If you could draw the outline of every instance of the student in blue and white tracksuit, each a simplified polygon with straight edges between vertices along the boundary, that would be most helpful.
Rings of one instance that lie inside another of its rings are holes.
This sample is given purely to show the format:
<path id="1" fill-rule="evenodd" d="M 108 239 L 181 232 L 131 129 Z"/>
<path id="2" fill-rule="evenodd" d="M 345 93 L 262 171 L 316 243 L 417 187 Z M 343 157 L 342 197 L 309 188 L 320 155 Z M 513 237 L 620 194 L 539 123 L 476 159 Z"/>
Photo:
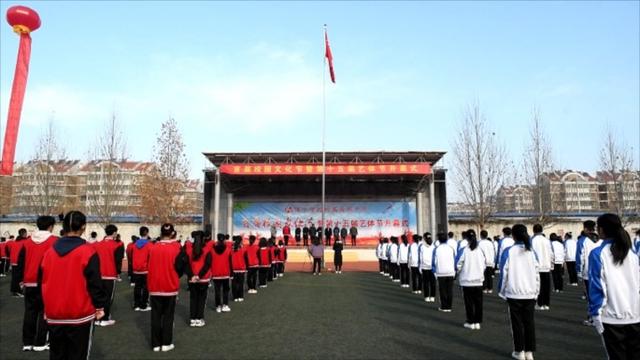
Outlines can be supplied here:
<path id="1" fill-rule="evenodd" d="M 512 230 L 510 227 L 506 227 L 502 229 L 503 238 L 498 242 L 498 247 L 496 261 L 496 265 L 499 265 L 500 260 L 502 257 L 503 250 L 513 245 L 514 241 L 512 237 Z"/>
<path id="2" fill-rule="evenodd" d="M 599 239 L 598 235 L 594 232 L 595 233 L 587 233 L 585 238 L 583 242 L 581 253 L 581 271 L 580 273 L 585 285 L 585 293 L 587 301 L 589 301 L 590 293 L 589 294 L 590 284 L 589 267 L 590 253 L 602 245 L 602 239 Z M 582 324 L 589 326 L 593 325 L 592 320 L 590 315 Z"/>
<path id="3" fill-rule="evenodd" d="M 447 239 L 443 239 L 443 240 L 438 239 L 436 246 L 438 246 L 441 244 L 446 242 L 454 251 L 454 252 L 457 256 L 458 243 L 454 238 L 454 234 L 453 232 L 449 232 L 447 235 L 448 237 Z"/>
<path id="4" fill-rule="evenodd" d="M 484 273 L 483 292 L 486 293 L 493 293 L 493 281 L 495 262 L 496 254 L 495 250 L 494 243 L 488 236 L 487 231 L 483 230 L 480 232 L 481 239 L 478 244 L 480 249 L 482 250 L 485 256 L 486 261 L 486 265 Z"/>
<path id="5" fill-rule="evenodd" d="M 381 257 L 383 265 L 383 275 L 386 276 L 390 276 L 390 270 L 388 254 L 389 246 L 389 239 L 387 238 L 383 238 L 382 242 L 381 253 Z"/>
<path id="6" fill-rule="evenodd" d="M 409 251 L 408 238 L 404 233 L 401 237 L 401 244 L 399 245 L 398 260 L 397 265 L 398 263 L 400 274 L 400 280 L 402 288 L 409 288 L 409 267 L 408 263 Z"/>
<path id="7" fill-rule="evenodd" d="M 419 256 L 418 251 L 419 245 L 423 237 L 419 235 L 413 235 L 412 242 L 409 246 L 409 265 L 411 272 L 411 280 L 412 292 L 415 294 L 421 294 L 421 279 L 419 269 Z"/>
<path id="8" fill-rule="evenodd" d="M 462 239 L 457 243 L 456 252 L 456 256 L 457 256 L 461 249 L 462 249 L 468 246 L 468 236 L 466 231 L 463 231 L 461 234 Z"/>
<path id="9" fill-rule="evenodd" d="M 576 268 L 576 253 L 577 241 L 572 238 L 572 233 L 566 233 L 564 242 L 565 254 L 565 262 L 567 270 L 569 277 L 569 286 L 577 286 L 578 282 Z"/>
<path id="10" fill-rule="evenodd" d="M 562 238 L 554 233 L 550 236 L 553 253 L 553 264 L 552 275 L 554 287 L 555 292 L 559 292 L 563 291 L 563 278 L 564 270 L 565 250 Z"/>
<path id="11" fill-rule="evenodd" d="M 376 256 L 378 260 L 379 264 L 379 271 L 382 276 L 384 273 L 383 253 L 382 252 L 383 244 L 383 240 L 381 237 L 379 240 L 379 243 L 376 248 Z"/>
<path id="12" fill-rule="evenodd" d="M 553 267 L 553 252 L 550 241 L 542 233 L 543 229 L 540 224 L 535 224 L 533 228 L 534 235 L 531 241 L 532 248 L 537 256 L 539 265 L 538 270 L 540 274 L 540 288 L 536 310 L 549 310 L 551 287 L 551 270 Z"/>
<path id="13" fill-rule="evenodd" d="M 454 248 L 446 243 L 444 238 L 439 238 L 441 242 L 434 250 L 432 261 L 432 269 L 438 281 L 438 284 L 440 296 L 440 306 L 439 311 L 450 312 L 452 308 L 453 284 L 455 273 L 455 259 L 456 253 Z"/>
<path id="14" fill-rule="evenodd" d="M 459 285 L 462 287 L 466 314 L 466 321 L 463 327 L 473 330 L 480 330 L 480 326 L 483 316 L 483 285 L 487 259 L 484 252 L 479 246 L 475 231 L 471 229 L 466 232 L 468 244 L 467 246 L 459 250 L 456 261 L 456 267 L 459 271 L 458 278 Z"/>
<path id="15" fill-rule="evenodd" d="M 400 282 L 399 276 L 399 272 L 398 259 L 399 251 L 398 238 L 392 235 L 391 239 L 391 243 L 388 248 L 387 255 L 389 263 L 391 278 L 392 282 Z"/>
<path id="16" fill-rule="evenodd" d="M 595 222 L 591 220 L 586 220 L 588 221 L 583 222 L 583 230 L 577 240 L 576 249 L 576 268 L 578 277 L 582 280 L 583 256 L 583 250 L 584 242 L 587 238 L 587 234 L 595 233 Z"/>
<path id="17" fill-rule="evenodd" d="M 640 260 L 631 247 L 631 241 L 628 234 L 624 229 L 618 216 L 613 214 L 603 214 L 597 220 L 598 233 L 604 240 L 601 246 L 592 251 L 589 257 L 589 313 L 593 321 L 593 325 L 602 337 L 608 357 L 612 359 L 639 359 L 640 352 Z"/>
<path id="18" fill-rule="evenodd" d="M 436 284 L 436 280 L 432 268 L 433 251 L 435 247 L 433 244 L 433 239 L 429 233 L 425 233 L 425 236 L 418 248 L 419 265 L 422 281 L 422 291 L 426 302 L 435 302 Z M 440 235 L 444 238 L 444 234 L 438 234 Z"/>
<path id="19" fill-rule="evenodd" d="M 535 333 L 534 310 L 540 287 L 540 277 L 538 269 L 538 261 L 530 243 L 530 238 L 525 225 L 519 224 L 513 226 L 512 233 L 515 241 L 514 245 L 503 249 L 500 264 L 500 275 L 498 284 L 499 296 L 507 301 L 509 310 L 514 347 L 513 358 L 520 360 L 533 360 L 533 353 L 536 349 Z"/>

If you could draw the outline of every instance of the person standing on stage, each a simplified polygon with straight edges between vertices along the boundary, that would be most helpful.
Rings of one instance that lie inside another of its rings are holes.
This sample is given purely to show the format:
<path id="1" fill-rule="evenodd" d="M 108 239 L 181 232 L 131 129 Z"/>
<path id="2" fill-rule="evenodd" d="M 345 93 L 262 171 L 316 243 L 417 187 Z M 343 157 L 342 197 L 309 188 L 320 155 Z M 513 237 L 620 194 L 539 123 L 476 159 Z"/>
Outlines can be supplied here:
<path id="1" fill-rule="evenodd" d="M 131 252 L 131 258 L 134 287 L 134 311 L 145 312 L 151 310 L 149 306 L 148 276 L 149 266 L 149 256 L 151 248 L 153 244 L 148 236 L 149 230 L 146 226 L 142 226 L 139 230 L 140 237 L 136 241 Z"/>
<path id="2" fill-rule="evenodd" d="M 411 272 L 411 278 L 412 292 L 415 294 L 421 294 L 421 286 L 419 256 L 419 244 L 422 239 L 421 235 L 413 235 L 412 242 L 409 247 L 409 265 Z"/>
<path id="3" fill-rule="evenodd" d="M 324 231 L 325 237 L 325 246 L 330 246 L 331 244 L 331 239 L 333 232 L 331 227 L 329 226 L 327 226 Z"/>
<path id="4" fill-rule="evenodd" d="M 438 233 L 438 239 L 441 243 L 434 249 L 432 261 L 432 270 L 437 278 L 440 296 L 440 308 L 437 310 L 444 312 L 452 312 L 452 307 L 453 285 L 454 277 L 456 272 L 455 267 L 455 256 L 456 258 L 455 248 L 448 244 L 444 233 Z"/>
<path id="5" fill-rule="evenodd" d="M 324 255 L 324 248 L 319 238 L 317 237 L 312 239 L 312 246 L 307 250 L 313 259 L 313 275 L 321 275 L 322 260 Z"/>
<path id="6" fill-rule="evenodd" d="M 258 272 L 260 268 L 260 264 L 258 256 L 258 252 L 260 248 L 256 243 L 256 238 L 254 235 L 250 235 L 249 240 L 249 244 L 246 251 L 247 259 L 247 264 L 248 268 L 247 279 L 248 294 L 257 294 L 257 280 Z"/>
<path id="7" fill-rule="evenodd" d="M 551 287 L 551 270 L 553 267 L 553 252 L 550 241 L 544 235 L 542 226 L 536 223 L 533 227 L 534 234 L 531 240 L 531 245 L 538 258 L 538 262 L 539 266 L 538 270 L 540 274 L 540 287 L 536 310 L 549 310 Z"/>
<path id="8" fill-rule="evenodd" d="M 303 242 L 303 246 L 307 247 L 309 244 L 308 239 L 309 241 L 309 231 L 310 233 L 309 227 L 308 227 L 305 225 L 302 230 Z"/>
<path id="9" fill-rule="evenodd" d="M 334 242 L 340 239 L 340 230 L 341 230 L 337 223 L 333 229 L 333 238 Z M 328 245 L 330 246 L 331 244 L 329 243 Z"/>
<path id="10" fill-rule="evenodd" d="M 282 229 L 283 237 L 285 246 L 288 246 L 290 235 L 291 237 L 291 230 L 289 224 L 285 224 L 283 228 Z"/>
<path id="11" fill-rule="evenodd" d="M 205 326 L 204 313 L 209 284 L 211 279 L 211 273 L 212 257 L 210 243 L 205 243 L 203 231 L 196 231 L 192 233 L 193 244 L 190 246 L 185 246 L 184 250 L 190 264 L 184 268 L 187 275 L 190 300 L 190 327 L 201 327 Z"/>
<path id="12" fill-rule="evenodd" d="M 435 302 L 436 280 L 432 269 L 433 251 L 434 249 L 432 236 L 428 232 L 424 234 L 423 242 L 419 246 L 418 250 L 419 264 L 422 282 L 422 291 L 426 302 Z"/>
<path id="13" fill-rule="evenodd" d="M 565 254 L 564 245 L 561 237 L 553 233 L 551 237 L 551 243 L 553 252 L 554 266 L 552 270 L 552 276 L 554 287 L 554 291 L 557 293 L 563 291 L 563 282 L 564 264 Z"/>
<path id="14" fill-rule="evenodd" d="M 597 218 L 597 226 L 600 237 L 604 239 L 601 246 L 591 251 L 589 262 L 589 312 L 596 330 L 602 337 L 608 357 L 612 359 L 637 359 L 640 354 L 640 292 L 640 260 L 631 247 L 632 243 L 628 233 L 624 229 L 618 216 L 614 214 L 604 214 Z"/>
<path id="15" fill-rule="evenodd" d="M 468 244 L 459 251 L 457 258 L 456 267 L 459 272 L 458 277 L 459 284 L 462 288 L 465 308 L 466 312 L 466 321 L 463 326 L 468 329 L 475 330 L 480 330 L 483 317 L 483 295 L 482 291 L 487 262 L 484 251 L 479 246 L 475 230 L 471 229 L 466 232 Z"/>
<path id="16" fill-rule="evenodd" d="M 111 309 L 115 293 L 115 284 L 122 265 L 122 261 L 124 256 L 124 249 L 120 242 L 115 241 L 118 229 L 114 224 L 110 224 L 105 227 L 106 235 L 104 239 L 93 244 L 100 259 L 100 272 L 103 285 L 108 296 L 109 300 L 104 308 L 104 318 L 96 323 L 97 326 L 110 326 L 115 324 L 115 320 L 111 319 Z"/>
<path id="17" fill-rule="evenodd" d="M 301 240 L 301 234 L 302 230 L 298 224 L 295 229 L 295 238 L 296 246 L 300 246 Z"/>
<path id="18" fill-rule="evenodd" d="M 313 243 L 313 239 L 316 235 L 317 237 L 317 230 L 313 222 L 311 225 L 309 228 L 309 232 L 307 240 L 311 240 L 311 244 Z M 304 246 L 309 246 L 309 242 L 305 242 Z"/>
<path id="19" fill-rule="evenodd" d="M 271 238 L 275 239 L 277 235 L 277 227 L 276 229 L 275 225 L 271 225 L 270 230 L 270 234 Z"/>
<path id="20" fill-rule="evenodd" d="M 100 261 L 94 247 L 81 238 L 86 228 L 86 218 L 84 214 L 78 211 L 71 211 L 63 217 L 63 225 L 65 236 L 57 240 L 44 255 L 39 270 L 38 281 L 42 294 L 44 309 L 44 316 L 47 322 L 49 332 L 50 352 L 49 359 L 87 359 L 89 355 L 94 320 L 100 320 L 104 315 L 103 308 L 109 300 L 104 290 L 100 275 Z"/>
<path id="21" fill-rule="evenodd" d="M 358 233 L 358 230 L 356 226 L 354 225 L 353 224 L 349 231 L 351 238 L 351 246 L 356 246 L 356 242 Z"/>
<path id="22" fill-rule="evenodd" d="M 348 235 L 348 229 L 344 226 L 343 226 L 340 231 L 340 237 L 343 243 L 343 246 L 346 242 L 346 239 Z"/>
<path id="23" fill-rule="evenodd" d="M 340 237 L 336 237 L 336 238 L 333 245 L 334 255 L 334 261 L 335 273 L 338 274 L 342 274 L 342 270 L 343 258 L 342 253 L 344 246 L 342 239 Z"/>
<path id="24" fill-rule="evenodd" d="M 564 245 L 565 261 L 569 278 L 569 286 L 578 286 L 578 282 L 576 268 L 576 248 L 577 244 L 575 239 L 572 238 L 572 233 L 570 232 L 565 234 L 564 239 Z"/>
<path id="25" fill-rule="evenodd" d="M 478 245 L 485 256 L 486 264 L 484 275 L 483 289 L 483 293 L 493 293 L 493 281 L 495 262 L 496 255 L 495 251 L 495 247 L 493 242 L 488 236 L 487 231 L 483 230 L 480 233 L 481 240 L 479 241 Z"/>
<path id="26" fill-rule="evenodd" d="M 499 296 L 507 301 L 514 347 L 512 357 L 517 360 L 533 360 L 533 354 L 536 350 L 535 326 L 534 317 L 535 313 L 534 309 L 540 289 L 540 275 L 537 258 L 530 242 L 530 237 L 525 226 L 521 224 L 515 224 L 512 229 L 514 245 L 502 249 L 502 255 L 500 261 L 500 275 L 498 284 Z"/>

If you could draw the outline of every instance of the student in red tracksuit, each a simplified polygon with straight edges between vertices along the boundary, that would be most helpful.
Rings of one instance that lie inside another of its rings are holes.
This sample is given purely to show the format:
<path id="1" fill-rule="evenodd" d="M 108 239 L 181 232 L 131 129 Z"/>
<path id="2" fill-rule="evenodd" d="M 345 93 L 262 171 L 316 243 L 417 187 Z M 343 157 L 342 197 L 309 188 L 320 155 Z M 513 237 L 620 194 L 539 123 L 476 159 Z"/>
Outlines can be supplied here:
<path id="1" fill-rule="evenodd" d="M 24 241 L 22 248 L 18 257 L 18 276 L 21 285 L 24 289 L 25 310 L 23 324 L 23 351 L 44 351 L 50 349 L 46 343 L 47 335 L 46 323 L 44 319 L 44 306 L 42 302 L 41 290 L 38 286 L 38 273 L 41 261 L 45 253 L 53 244 L 59 238 L 51 233 L 55 224 L 55 219 L 51 216 L 40 216 L 37 220 L 38 231 Z"/>
<path id="2" fill-rule="evenodd" d="M 11 268 L 12 274 L 11 278 L 10 291 L 14 297 L 23 297 L 22 290 L 20 286 L 20 280 L 18 276 L 19 272 L 18 265 L 18 258 L 23 245 L 24 240 L 27 238 L 27 229 L 21 228 L 18 233 L 18 237 L 13 241 L 9 242 L 6 246 L 6 251 L 8 252 Z"/>
<path id="3" fill-rule="evenodd" d="M 148 286 L 151 303 L 151 336 L 152 348 L 154 352 L 163 351 L 172 351 L 175 347 L 173 343 L 173 329 L 176 299 L 179 291 L 180 278 L 188 264 L 188 260 L 176 237 L 176 233 L 172 224 L 164 224 L 161 228 L 161 239 L 151 246 L 149 257 Z"/>
<path id="4" fill-rule="evenodd" d="M 5 251 L 6 243 L 6 238 L 4 237 L 0 237 L 0 277 L 4 277 L 6 276 L 5 271 L 6 273 L 6 265 L 8 261 L 8 259 L 6 255 L 6 249 Z"/>
<path id="5" fill-rule="evenodd" d="M 133 278 L 132 261 L 132 251 L 136 241 L 139 240 L 137 236 L 133 235 L 132 237 L 131 235 L 131 242 L 126 246 L 125 251 L 126 256 L 127 260 L 127 270 L 128 268 L 127 274 L 130 284 L 131 287 L 134 287 L 135 285 Z"/>
<path id="6" fill-rule="evenodd" d="M 146 226 L 142 226 L 139 231 L 140 237 L 137 239 L 132 248 L 130 261 L 132 266 L 132 280 L 135 285 L 134 290 L 134 311 L 138 311 L 145 312 L 151 310 L 148 304 L 149 300 L 148 281 L 148 266 L 150 250 L 153 244 L 148 236 L 149 230 Z"/>
<path id="7" fill-rule="evenodd" d="M 245 275 L 247 272 L 248 257 L 246 248 L 242 246 L 242 236 L 234 236 L 234 246 L 232 252 L 232 265 L 233 269 L 232 290 L 232 294 L 235 302 L 240 302 L 244 301 L 244 291 Z"/>
<path id="8" fill-rule="evenodd" d="M 268 244 L 271 258 L 271 263 L 270 272 L 269 270 L 267 281 L 270 281 L 277 280 L 277 265 L 279 254 L 279 250 L 277 246 L 275 241 L 275 237 L 273 237 L 269 240 Z"/>
<path id="9" fill-rule="evenodd" d="M 232 249 L 227 246 L 224 241 L 224 237 L 221 239 L 218 235 L 218 240 L 213 247 L 211 252 L 212 256 L 212 277 L 214 285 L 214 289 L 216 312 L 228 312 L 232 310 L 228 307 L 229 292 L 230 288 L 229 281 L 231 276 L 232 266 Z"/>
<path id="10" fill-rule="evenodd" d="M 115 320 L 111 319 L 111 308 L 115 293 L 115 283 L 119 276 L 124 254 L 124 249 L 121 242 L 117 242 L 116 239 L 118 229 L 114 224 L 108 224 L 105 228 L 106 237 L 100 242 L 92 243 L 100 259 L 100 270 L 103 286 L 109 298 L 109 300 L 104 309 L 105 315 L 102 320 L 96 322 L 96 326 L 110 326 L 115 324 Z"/>
<path id="11" fill-rule="evenodd" d="M 190 303 L 190 327 L 201 327 L 205 326 L 204 313 L 209 283 L 211 279 L 211 270 L 212 258 L 210 242 L 205 244 L 204 233 L 201 231 L 196 231 L 192 233 L 193 244 L 184 247 L 190 264 L 185 268 L 189 281 Z"/>
<path id="12" fill-rule="evenodd" d="M 260 266 L 258 258 L 259 245 L 255 244 L 256 238 L 253 234 L 249 238 L 249 244 L 246 249 L 248 270 L 247 279 L 248 294 L 257 294 L 257 278 L 258 270 Z"/>
<path id="13" fill-rule="evenodd" d="M 268 246 L 267 240 L 264 237 L 260 239 L 259 245 L 259 249 L 257 254 L 259 263 L 259 288 L 267 288 L 267 276 L 270 271 L 272 258 L 271 257 L 271 252 Z"/>
<path id="14" fill-rule="evenodd" d="M 277 272 L 278 277 L 283 277 L 284 275 L 285 264 L 287 259 L 287 252 L 286 245 L 282 242 L 284 241 L 279 241 L 278 248 Z"/>
<path id="15" fill-rule="evenodd" d="M 93 246 L 89 245 L 81 237 L 86 227 L 86 218 L 84 214 L 78 211 L 71 211 L 63 218 L 63 225 L 66 236 L 57 240 L 49 250 L 45 252 L 40 267 L 38 280 L 42 293 L 44 308 L 44 314 L 48 325 L 50 346 L 50 359 L 87 359 L 89 355 L 94 319 L 99 320 L 104 314 L 103 308 L 108 299 L 101 282 L 99 258 Z"/>

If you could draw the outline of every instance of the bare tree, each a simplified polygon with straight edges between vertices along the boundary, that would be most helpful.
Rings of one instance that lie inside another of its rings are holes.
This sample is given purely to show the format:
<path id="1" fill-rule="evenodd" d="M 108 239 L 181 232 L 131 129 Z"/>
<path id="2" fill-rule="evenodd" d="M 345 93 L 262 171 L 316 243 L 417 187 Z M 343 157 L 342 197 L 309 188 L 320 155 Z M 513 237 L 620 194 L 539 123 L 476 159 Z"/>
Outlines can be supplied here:
<path id="1" fill-rule="evenodd" d="M 185 152 L 185 145 L 181 134 L 174 118 L 170 117 L 162 125 L 153 150 L 153 155 L 156 167 L 150 176 L 144 178 L 141 182 L 139 188 L 141 199 L 138 214 L 147 221 L 160 222 L 180 222 L 184 221 L 183 215 L 193 213 L 192 204 L 186 197 L 189 164 Z"/>
<path id="2" fill-rule="evenodd" d="M 632 148 L 628 146 L 623 142 L 619 140 L 610 124 L 606 127 L 605 135 L 600 153 L 600 166 L 605 175 L 604 183 L 605 181 L 604 189 L 607 195 L 608 211 L 618 214 L 625 224 L 631 220 L 631 218 L 636 216 L 639 209 L 638 190 L 639 174 L 635 172 L 633 168 L 634 162 Z"/>
<path id="3" fill-rule="evenodd" d="M 468 106 L 464 115 L 461 126 L 454 144 L 454 155 L 455 159 L 454 172 L 459 191 L 466 205 L 472 209 L 475 223 L 482 229 L 496 210 L 495 194 L 505 181 L 504 175 L 507 170 L 508 164 L 506 153 L 504 147 L 498 143 L 495 133 L 489 130 L 488 123 L 478 103 Z"/>
<path id="4" fill-rule="evenodd" d="M 528 142 L 523 155 L 523 165 L 526 182 L 530 186 L 532 190 L 534 210 L 537 214 L 536 221 L 544 225 L 552 222 L 551 215 L 553 211 L 553 196 L 551 187 L 545 190 L 545 184 L 547 177 L 554 169 L 551 144 L 552 142 L 546 133 L 543 126 L 539 109 L 534 106 L 532 119 L 530 127 Z"/>
<path id="5" fill-rule="evenodd" d="M 127 202 L 126 195 L 120 192 L 124 181 L 123 172 L 120 167 L 121 163 L 127 159 L 127 147 L 125 137 L 114 111 L 111 117 L 105 124 L 104 128 L 98 139 L 96 146 L 89 151 L 92 159 L 89 165 L 91 170 L 87 177 L 87 205 L 90 214 L 98 216 L 99 221 L 106 224 L 112 222 L 113 217 L 122 211 Z"/>

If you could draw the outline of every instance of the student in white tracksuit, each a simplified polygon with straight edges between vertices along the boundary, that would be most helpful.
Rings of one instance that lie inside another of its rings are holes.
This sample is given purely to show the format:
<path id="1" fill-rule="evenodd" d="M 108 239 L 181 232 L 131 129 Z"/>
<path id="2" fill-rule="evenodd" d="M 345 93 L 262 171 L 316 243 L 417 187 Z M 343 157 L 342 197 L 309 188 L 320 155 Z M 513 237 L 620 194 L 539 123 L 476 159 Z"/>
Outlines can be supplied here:
<path id="1" fill-rule="evenodd" d="M 399 275 L 398 259 L 399 251 L 398 238 L 393 236 L 390 238 L 391 242 L 388 248 L 387 253 L 388 260 L 390 269 L 391 279 L 394 282 L 400 282 Z"/>
<path id="2" fill-rule="evenodd" d="M 540 276 L 538 270 L 538 261 L 530 243 L 530 238 L 525 225 L 518 224 L 513 226 L 512 231 L 515 242 L 513 246 L 503 249 L 500 265 L 500 275 L 498 284 L 499 296 L 507 301 L 509 310 L 514 349 L 512 357 L 519 360 L 533 360 L 533 353 L 536 349 L 534 313 L 534 309 L 540 286 Z"/>
<path id="3" fill-rule="evenodd" d="M 512 229 L 509 227 L 505 227 L 502 231 L 503 236 L 501 240 L 499 241 L 498 246 L 496 262 L 497 265 L 499 265 L 499 262 L 502 256 L 503 251 L 514 244 L 514 241 L 512 237 Z"/>
<path id="4" fill-rule="evenodd" d="M 637 360 L 640 356 L 640 260 L 631 247 L 631 242 L 628 234 L 624 229 L 618 216 L 613 214 L 603 214 L 597 220 L 597 226 L 600 237 L 605 239 L 601 246 L 591 252 L 589 262 L 589 313 L 593 320 L 593 325 L 602 337 L 608 357 L 614 359 Z"/>
<path id="5" fill-rule="evenodd" d="M 441 240 L 441 244 L 435 247 L 432 259 L 432 269 L 438 281 L 438 284 L 440 296 L 440 306 L 439 311 L 447 312 L 451 312 L 452 310 L 453 283 L 456 270 L 455 269 L 455 249 L 448 244 L 444 243 L 444 239 L 438 239 Z"/>
<path id="6" fill-rule="evenodd" d="M 440 240 L 440 244 L 437 244 L 438 247 L 441 244 L 446 242 L 454 251 L 454 252 L 457 256 L 458 243 L 454 238 L 454 234 L 453 232 L 449 232 L 448 235 L 448 239 L 444 239 L 442 240 L 438 239 L 439 242 Z"/>
<path id="7" fill-rule="evenodd" d="M 581 276 L 584 282 L 585 286 L 585 291 L 587 300 L 589 303 L 590 293 L 589 294 L 590 287 L 589 264 L 590 259 L 590 255 L 592 251 L 601 246 L 602 242 L 602 239 L 599 239 L 597 233 L 588 233 L 583 242 L 581 253 Z M 590 315 L 583 323 L 588 326 L 594 325 Z"/>
<path id="8" fill-rule="evenodd" d="M 389 245 L 389 239 L 387 238 L 383 238 L 383 242 L 381 250 L 381 257 L 383 265 L 383 275 L 386 276 L 390 276 L 390 271 L 388 255 Z"/>
<path id="9" fill-rule="evenodd" d="M 397 263 L 399 267 L 401 287 L 404 288 L 409 288 L 409 268 L 408 263 L 409 251 L 408 238 L 404 233 L 401 237 L 401 243 L 399 246 L 399 250 Z"/>
<path id="10" fill-rule="evenodd" d="M 421 294 L 421 281 L 419 269 L 419 256 L 418 251 L 419 245 L 423 237 L 419 235 L 413 235 L 412 242 L 409 246 L 409 262 L 408 262 L 411 273 L 411 280 L 412 292 L 415 294 Z M 425 235 L 429 233 L 425 233 Z"/>
<path id="11" fill-rule="evenodd" d="M 534 234 L 531 243 L 533 249 L 538 258 L 540 278 L 540 287 L 536 310 L 549 310 L 551 287 L 551 270 L 553 267 L 553 253 L 550 241 L 542 233 L 543 229 L 540 224 L 535 224 L 533 228 Z"/>
<path id="12" fill-rule="evenodd" d="M 488 231 L 482 230 L 480 234 L 481 239 L 479 242 L 479 247 L 483 252 L 485 256 L 486 261 L 484 274 L 483 291 L 485 293 L 493 293 L 493 277 L 494 273 L 495 261 L 496 256 L 495 249 L 493 242 L 488 236 Z"/>
<path id="13" fill-rule="evenodd" d="M 567 233 L 564 238 L 565 260 L 566 265 L 569 278 L 569 285 L 574 286 L 578 285 L 577 279 L 576 264 L 576 250 L 577 242 L 573 238 L 571 233 Z"/>
<path id="14" fill-rule="evenodd" d="M 475 231 L 471 229 L 466 232 L 468 244 L 467 246 L 459 250 L 456 262 L 456 267 L 459 271 L 458 276 L 458 280 L 459 284 L 462 288 L 466 314 L 466 321 L 463 327 L 474 330 L 480 330 L 480 326 L 483 316 L 483 283 L 487 260 L 484 252 L 479 246 Z"/>
<path id="15" fill-rule="evenodd" d="M 552 275 L 554 288 L 555 292 L 559 292 L 563 291 L 563 282 L 564 266 L 565 252 L 564 245 L 562 242 L 562 238 L 554 233 L 550 236 L 553 253 L 554 265 L 552 271 Z"/>
<path id="16" fill-rule="evenodd" d="M 468 243 L 468 236 L 466 231 L 464 231 L 461 233 L 461 237 L 462 237 L 460 241 L 458 241 L 456 249 L 456 256 L 457 256 L 461 249 L 467 247 Z"/>
<path id="17" fill-rule="evenodd" d="M 378 260 L 379 264 L 379 271 L 382 276 L 384 273 L 383 253 L 382 248 L 383 250 L 383 240 L 384 239 L 380 238 L 379 243 L 376 248 L 376 256 Z"/>
<path id="18" fill-rule="evenodd" d="M 433 240 L 429 233 L 426 233 L 422 243 L 421 242 L 418 248 L 419 265 L 422 281 L 422 291 L 426 302 L 435 302 L 436 284 L 436 280 L 432 268 L 432 261 L 433 251 L 435 247 L 433 244 Z"/>

